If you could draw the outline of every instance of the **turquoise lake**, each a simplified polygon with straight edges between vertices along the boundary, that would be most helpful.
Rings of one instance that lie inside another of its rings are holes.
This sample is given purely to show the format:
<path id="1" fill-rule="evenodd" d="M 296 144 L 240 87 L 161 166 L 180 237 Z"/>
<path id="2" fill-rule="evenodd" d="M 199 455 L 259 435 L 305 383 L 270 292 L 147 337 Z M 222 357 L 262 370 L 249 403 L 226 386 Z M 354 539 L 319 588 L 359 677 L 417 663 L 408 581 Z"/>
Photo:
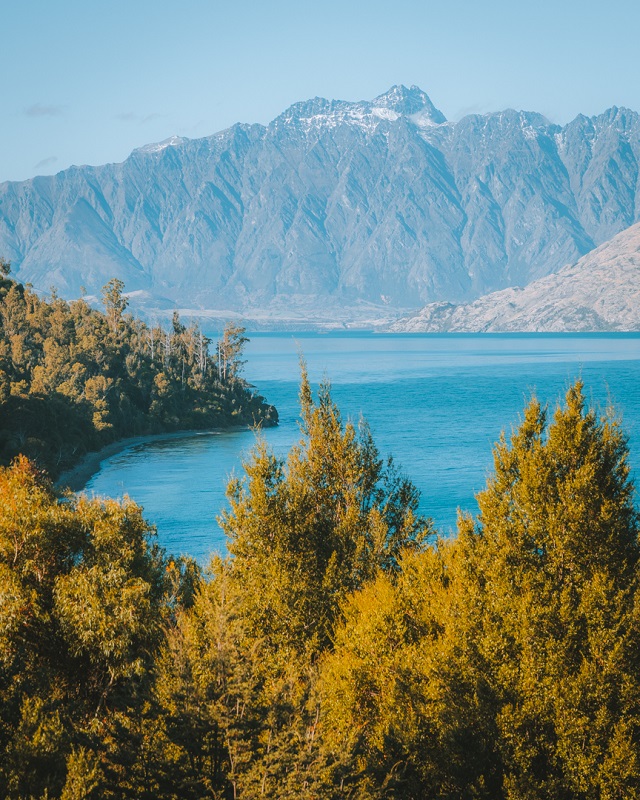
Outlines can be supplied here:
<path id="1" fill-rule="evenodd" d="M 390 455 L 421 491 L 421 511 L 433 518 L 443 535 L 454 531 L 458 508 L 476 513 L 475 493 L 483 488 L 492 466 L 492 447 L 502 430 L 510 431 L 533 393 L 553 409 L 571 381 L 582 377 L 588 399 L 602 409 L 612 402 L 629 436 L 633 469 L 640 476 L 640 334 L 565 335 L 408 335 L 287 333 L 283 334 L 253 334 L 247 348 L 245 378 L 279 409 L 280 425 L 264 434 L 272 449 L 282 455 L 299 438 L 297 397 L 300 353 L 304 354 L 312 383 L 328 378 L 344 417 L 357 420 L 362 414 L 368 421 L 382 456 Z M 256 439 L 252 431 L 204 433 L 134 446 L 108 458 L 87 484 L 86 492 L 111 496 L 127 494 L 144 507 L 146 518 L 157 526 L 160 543 L 174 554 L 189 554 L 205 564 L 211 552 L 225 552 L 225 540 L 215 518 L 225 505 L 225 486 L 230 474 L 242 475 L 242 463 Z"/>

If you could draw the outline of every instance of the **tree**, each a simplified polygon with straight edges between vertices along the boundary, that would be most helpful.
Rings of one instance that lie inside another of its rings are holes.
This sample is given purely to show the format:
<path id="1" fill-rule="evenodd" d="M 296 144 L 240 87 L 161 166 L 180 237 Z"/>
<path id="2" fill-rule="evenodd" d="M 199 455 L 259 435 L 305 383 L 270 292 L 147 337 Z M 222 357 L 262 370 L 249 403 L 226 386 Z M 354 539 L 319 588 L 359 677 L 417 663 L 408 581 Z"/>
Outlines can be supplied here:
<path id="1" fill-rule="evenodd" d="M 121 282 L 114 280 L 105 286 L 106 315 L 91 308 L 82 298 L 69 304 L 57 296 L 45 301 L 28 288 L 7 278 L 0 280 L 0 403 L 0 463 L 8 464 L 20 452 L 37 461 L 56 477 L 88 451 L 115 439 L 165 430 L 209 428 L 227 424 L 276 424 L 278 413 L 242 381 L 230 375 L 223 385 L 208 350 L 208 341 L 194 324 L 185 329 L 176 312 L 172 329 L 150 328 L 141 321 L 122 313 L 126 305 Z"/>
<path id="2" fill-rule="evenodd" d="M 322 699 L 325 744 L 334 763 L 333 777 L 365 797 L 449 798 L 597 800 L 640 797 L 640 632 L 637 624 L 639 544 L 626 440 L 616 419 L 586 409 L 580 381 L 568 390 L 565 402 L 548 425 L 546 411 L 534 400 L 526 409 L 522 423 L 509 440 L 504 435 L 495 450 L 495 472 L 478 498 L 479 518 L 460 517 L 458 538 L 433 551 L 404 558 L 402 573 L 394 583 L 384 578 L 353 596 L 345 606 L 345 623 L 337 630 L 335 651 L 324 658 L 318 690 Z"/>
<path id="3" fill-rule="evenodd" d="M 237 378 L 246 362 L 241 358 L 245 345 L 248 340 L 245 334 L 247 329 L 230 321 L 225 326 L 222 337 L 218 343 L 217 347 L 218 355 L 218 368 L 221 380 L 226 383 Z"/>
<path id="4" fill-rule="evenodd" d="M 115 334 L 116 333 L 123 314 L 128 305 L 128 299 L 122 294 L 125 286 L 123 281 L 117 278 L 113 278 L 102 288 L 102 297 L 110 330 Z"/>
<path id="5" fill-rule="evenodd" d="M 58 497 L 46 476 L 22 456 L 9 468 L 0 468 L 0 786 L 3 797 L 92 797 L 151 796 L 140 791 L 142 751 L 149 714 L 151 672 L 167 627 L 189 603 L 198 575 L 191 564 L 166 558 L 152 540 L 153 529 L 141 517 L 141 509 L 128 500 L 120 502 Z"/>
<path id="6" fill-rule="evenodd" d="M 346 599 L 343 619 L 334 636 L 335 646 L 323 656 L 315 689 L 321 707 L 319 748 L 325 771 L 320 793 L 325 797 L 392 798 L 419 800 L 426 797 L 442 800 L 477 798 L 500 800 L 501 773 L 496 770 L 494 708 L 482 669 L 478 667 L 467 620 L 470 614 L 465 568 L 457 540 L 449 540 L 422 551 L 405 553 L 397 576 L 383 574 Z"/>
<path id="7" fill-rule="evenodd" d="M 478 498 L 480 513 L 476 527 L 467 519 L 461 526 L 461 545 L 473 571 L 473 607 L 481 609 L 476 628 L 478 651 L 494 689 L 506 797 L 637 797 L 640 793 L 640 765 L 637 754 L 640 741 L 640 643 L 635 616 L 639 557 L 638 518 L 634 508 L 626 439 L 617 420 L 610 415 L 603 418 L 585 407 L 582 382 L 568 389 L 564 406 L 558 408 L 549 426 L 546 412 L 534 399 L 509 444 L 504 437 L 495 450 L 495 474 Z"/>
<path id="8" fill-rule="evenodd" d="M 171 713 L 171 724 L 181 744 L 186 783 L 196 781 L 191 765 L 197 761 L 217 775 L 216 790 L 256 795 L 297 798 L 310 791 L 319 710 L 311 692 L 319 656 L 330 647 L 345 598 L 380 572 L 397 573 L 403 551 L 421 549 L 431 532 L 429 523 L 417 515 L 418 493 L 413 485 L 380 457 L 366 425 L 344 424 L 325 382 L 314 400 L 305 367 L 300 389 L 302 438 L 284 461 L 274 456 L 260 439 L 244 465 L 245 477 L 229 483 L 230 508 L 220 519 L 228 538 L 229 559 L 212 564 L 212 580 L 202 587 L 191 612 L 182 619 L 175 636 L 171 636 L 162 687 L 163 704 Z M 196 744 L 205 738 L 184 733 L 189 729 L 210 732 L 206 751 Z"/>
<path id="9" fill-rule="evenodd" d="M 229 566 L 243 590 L 243 603 L 257 630 L 271 639 L 274 646 L 314 652 L 327 646 L 342 598 L 374 576 L 379 568 L 396 570 L 400 551 L 409 546 L 421 547 L 431 531 L 428 523 L 416 515 L 419 494 L 411 482 L 398 474 L 391 460 L 385 465 L 364 422 L 357 429 L 350 421 L 344 425 L 327 383 L 320 385 L 317 402 L 313 400 L 307 373 L 303 365 L 300 393 L 302 440 L 290 451 L 286 464 L 269 452 L 261 441 L 245 465 L 246 479 L 231 481 L 228 492 L 231 510 L 222 514 L 221 523 L 228 538 Z"/>

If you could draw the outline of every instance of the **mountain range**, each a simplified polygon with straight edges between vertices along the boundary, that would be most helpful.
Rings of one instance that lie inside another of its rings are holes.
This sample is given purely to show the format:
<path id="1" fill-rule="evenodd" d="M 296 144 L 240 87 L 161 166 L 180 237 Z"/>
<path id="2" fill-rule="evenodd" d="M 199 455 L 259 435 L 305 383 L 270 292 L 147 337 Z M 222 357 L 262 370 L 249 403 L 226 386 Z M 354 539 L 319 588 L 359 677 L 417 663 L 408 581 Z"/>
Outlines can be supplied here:
<path id="1" fill-rule="evenodd" d="M 111 277 L 122 278 L 134 302 L 147 310 L 177 307 L 203 316 L 222 317 L 235 314 L 267 324 L 301 321 L 347 324 L 397 317 L 431 302 L 460 304 L 508 287 L 523 286 L 558 271 L 640 220 L 640 120 L 636 112 L 614 107 L 595 117 L 579 116 L 565 126 L 554 125 L 538 113 L 509 110 L 448 121 L 419 87 L 396 86 L 371 101 L 349 102 L 317 98 L 291 106 L 268 125 L 240 124 L 202 139 L 175 138 L 137 149 L 123 163 L 69 168 L 56 175 L 0 184 L 0 254 L 11 260 L 17 278 L 45 291 L 54 285 L 63 296 L 95 295 Z"/>

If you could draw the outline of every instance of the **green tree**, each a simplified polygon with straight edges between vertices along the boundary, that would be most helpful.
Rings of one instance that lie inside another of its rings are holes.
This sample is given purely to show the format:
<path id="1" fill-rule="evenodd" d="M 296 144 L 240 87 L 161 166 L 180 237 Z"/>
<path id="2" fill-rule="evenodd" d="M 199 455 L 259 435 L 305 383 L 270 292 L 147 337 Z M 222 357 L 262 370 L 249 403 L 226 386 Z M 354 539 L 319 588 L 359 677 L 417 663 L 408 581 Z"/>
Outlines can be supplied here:
<path id="1" fill-rule="evenodd" d="M 291 450 L 285 463 L 270 453 L 262 441 L 244 466 L 246 478 L 232 481 L 229 488 L 230 511 L 222 513 L 221 524 L 228 538 L 229 568 L 243 589 L 244 612 L 255 627 L 284 655 L 290 649 L 314 654 L 328 645 L 342 598 L 374 576 L 379 568 L 396 570 L 400 551 L 409 546 L 421 547 L 431 530 L 425 520 L 417 516 L 418 492 L 410 481 L 397 473 L 392 462 L 383 462 L 364 421 L 357 428 L 350 422 L 344 424 L 326 383 L 321 384 L 317 401 L 313 400 L 307 373 L 303 367 L 300 393 L 302 440 Z"/>
<path id="2" fill-rule="evenodd" d="M 122 316 L 128 305 L 128 299 L 122 294 L 125 286 L 123 281 L 113 277 L 102 289 L 102 297 L 110 330 L 115 334 L 117 332 Z"/>
<path id="3" fill-rule="evenodd" d="M 249 341 L 245 334 L 247 329 L 232 322 L 228 322 L 225 326 L 222 337 L 218 343 L 217 348 L 218 369 L 221 379 L 224 383 L 237 378 L 246 362 L 242 358 L 245 344 Z"/>
<path id="4" fill-rule="evenodd" d="M 24 453 L 49 470 L 55 476 L 78 460 L 85 452 L 122 437 L 170 430 L 235 425 L 275 424 L 278 413 L 238 377 L 233 364 L 222 384 L 213 358 L 208 354 L 208 341 L 194 324 L 187 329 L 176 314 L 170 332 L 148 326 L 123 312 L 126 305 L 122 281 L 112 280 L 105 288 L 106 315 L 94 310 L 82 299 L 69 304 L 54 294 L 48 302 L 10 278 L 0 278 L 0 463 L 8 464 L 18 453 Z"/>
<path id="5" fill-rule="evenodd" d="M 640 742 L 640 645 L 637 622 L 638 521 L 629 474 L 627 441 L 616 419 L 585 408 L 582 383 L 570 387 L 563 407 L 558 408 L 550 426 L 544 409 L 534 400 L 509 444 L 504 438 L 495 450 L 495 475 L 478 498 L 480 513 L 476 527 L 467 519 L 461 528 L 461 545 L 474 571 L 473 602 L 479 613 L 476 644 L 495 693 L 506 797 L 629 798 L 640 795 L 640 766 L 637 755 Z"/>
<path id="6" fill-rule="evenodd" d="M 398 798 L 405 800 L 469 798 L 496 800 L 501 797 L 501 773 L 496 770 L 494 707 L 486 678 L 479 664 L 468 622 L 470 614 L 466 569 L 456 539 L 421 552 L 406 552 L 398 576 L 383 574 L 347 599 L 344 608 L 344 618 L 335 635 L 335 647 L 323 657 L 315 689 L 322 711 L 320 719 L 320 755 L 325 767 L 319 791 L 325 797 Z"/>
<path id="7" fill-rule="evenodd" d="M 549 425 L 546 412 L 535 400 L 526 409 L 523 422 L 508 441 L 504 436 L 495 448 L 495 472 L 478 498 L 479 518 L 461 517 L 457 539 L 430 552 L 406 558 L 397 582 L 382 578 L 356 595 L 346 605 L 344 625 L 337 631 L 335 651 L 325 658 L 318 687 L 323 703 L 324 742 L 334 763 L 333 786 L 337 778 L 357 796 L 515 799 L 570 798 L 597 800 L 639 796 L 640 692 L 640 643 L 638 625 L 638 518 L 634 507 L 626 440 L 616 419 L 585 408 L 582 384 L 575 384 Z"/>
<path id="8" fill-rule="evenodd" d="M 143 795 L 145 780 L 143 756 L 152 724 L 150 684 L 153 666 L 164 637 L 164 630 L 187 603 L 196 577 L 191 566 L 165 558 L 152 539 L 153 532 L 134 503 L 57 497 L 48 479 L 23 456 L 11 468 L 0 468 L 0 793 L 6 798 L 95 796 L 102 798 Z"/>
<path id="9" fill-rule="evenodd" d="M 182 743 L 183 786 L 198 783 L 194 763 L 206 764 L 206 775 L 216 775 L 215 789 L 252 796 L 303 797 L 311 792 L 318 708 L 311 691 L 319 655 L 329 649 L 344 599 L 382 570 L 392 573 L 399 569 L 401 553 L 408 549 L 420 550 L 431 532 L 430 525 L 416 514 L 418 495 L 414 486 L 380 458 L 367 427 L 344 423 L 325 383 L 314 401 L 306 372 L 303 368 L 300 396 L 302 438 L 285 461 L 274 456 L 260 440 L 244 466 L 245 477 L 229 483 L 230 508 L 220 519 L 228 538 L 229 559 L 213 563 L 211 581 L 202 586 L 193 608 L 171 636 L 161 683 L 162 702 L 169 713 L 174 741 Z M 187 734 L 188 729 L 209 732 L 209 738 Z"/>

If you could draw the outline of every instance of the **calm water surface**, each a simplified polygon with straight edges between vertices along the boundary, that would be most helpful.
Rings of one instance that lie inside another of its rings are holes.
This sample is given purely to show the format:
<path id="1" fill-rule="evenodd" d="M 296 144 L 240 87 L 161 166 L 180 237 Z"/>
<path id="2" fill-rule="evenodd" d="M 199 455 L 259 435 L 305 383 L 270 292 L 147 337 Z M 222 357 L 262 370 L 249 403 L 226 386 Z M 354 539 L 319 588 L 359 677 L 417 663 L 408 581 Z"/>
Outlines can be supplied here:
<path id="1" fill-rule="evenodd" d="M 589 398 L 603 408 L 612 399 L 629 433 L 633 467 L 640 473 L 640 335 L 470 335 L 254 334 L 247 348 L 246 378 L 279 409 L 280 426 L 264 433 L 273 450 L 283 455 L 300 434 L 297 424 L 298 352 L 305 354 L 312 383 L 330 378 L 334 397 L 346 418 L 366 417 L 382 455 L 391 455 L 422 492 L 421 510 L 433 518 L 443 534 L 453 530 L 458 507 L 476 513 L 475 493 L 483 487 L 492 465 L 491 450 L 501 431 L 517 424 L 524 405 L 533 393 L 553 407 L 570 382 L 581 375 Z M 224 537 L 215 519 L 225 504 L 225 487 L 230 473 L 242 474 L 242 462 L 255 442 L 252 431 L 215 434 L 203 434 L 135 446 L 104 461 L 85 489 L 92 494 L 116 496 L 126 493 L 144 507 L 146 518 L 157 525 L 160 543 L 175 554 L 186 553 L 205 563 L 211 552 L 224 552 Z"/>

